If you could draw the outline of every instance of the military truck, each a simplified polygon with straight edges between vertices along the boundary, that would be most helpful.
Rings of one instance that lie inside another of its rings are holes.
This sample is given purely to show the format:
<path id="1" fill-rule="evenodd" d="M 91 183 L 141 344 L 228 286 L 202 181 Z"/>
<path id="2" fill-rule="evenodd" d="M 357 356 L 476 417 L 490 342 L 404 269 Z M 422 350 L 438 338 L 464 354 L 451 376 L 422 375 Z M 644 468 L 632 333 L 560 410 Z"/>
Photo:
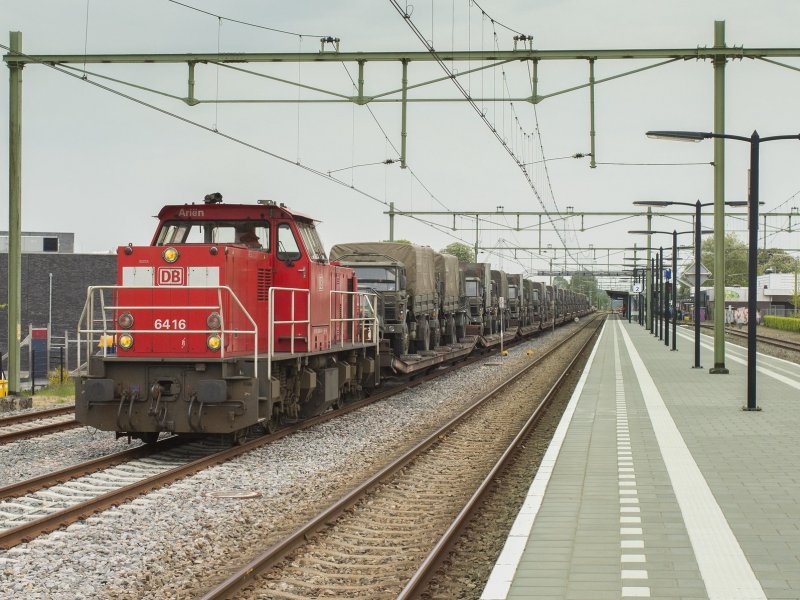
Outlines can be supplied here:
<path id="1" fill-rule="evenodd" d="M 545 312 L 546 316 L 545 321 L 545 326 L 552 326 L 556 316 L 556 288 L 552 285 L 546 285 L 546 308 Z"/>
<path id="2" fill-rule="evenodd" d="M 509 322 L 512 327 L 525 325 L 525 312 L 527 308 L 527 300 L 525 292 L 524 279 L 521 274 L 507 274 L 508 286 L 508 295 L 506 300 L 506 304 L 509 315 Z"/>
<path id="3" fill-rule="evenodd" d="M 397 355 L 406 355 L 410 352 L 427 352 L 437 343 L 440 336 L 439 315 L 440 301 L 437 289 L 434 251 L 428 247 L 392 242 L 367 242 L 335 245 L 331 250 L 331 259 L 351 268 L 356 272 L 359 290 L 375 292 L 379 301 L 377 308 L 381 338 L 388 341 L 393 352 Z"/>
<path id="4" fill-rule="evenodd" d="M 507 330 L 509 326 L 509 319 L 508 296 L 509 292 L 508 277 L 505 272 L 498 270 L 491 270 L 492 290 L 492 301 L 490 313 L 492 314 L 492 326 L 491 333 L 499 333 L 501 329 L 501 318 L 503 321 L 503 329 Z M 499 309 L 499 297 L 505 298 L 505 308 Z"/>
<path id="5" fill-rule="evenodd" d="M 487 335 L 492 332 L 489 309 L 492 305 L 491 298 L 491 267 L 489 263 L 461 263 L 459 267 L 462 275 L 464 290 L 462 298 L 462 307 L 465 312 L 467 320 L 467 335 Z"/>
<path id="6" fill-rule="evenodd" d="M 548 322 L 548 311 L 547 286 L 542 282 L 533 282 L 533 285 L 536 296 L 536 300 L 534 304 L 534 319 L 533 324 L 538 324 L 540 329 L 544 327 L 544 323 Z"/>
<path id="7" fill-rule="evenodd" d="M 535 287 L 534 282 L 527 279 L 523 279 L 523 288 L 524 292 L 523 299 L 523 310 L 522 325 L 526 327 L 534 325 L 535 321 L 535 315 L 538 311 L 540 301 L 538 292 Z"/>
<path id="8" fill-rule="evenodd" d="M 439 297 L 439 313 L 438 317 L 441 340 L 436 340 L 434 347 L 442 344 L 455 344 L 466 335 L 467 311 L 461 300 L 464 294 L 463 285 L 458 258 L 454 255 L 434 253 L 434 260 L 437 282 L 437 290 Z"/>

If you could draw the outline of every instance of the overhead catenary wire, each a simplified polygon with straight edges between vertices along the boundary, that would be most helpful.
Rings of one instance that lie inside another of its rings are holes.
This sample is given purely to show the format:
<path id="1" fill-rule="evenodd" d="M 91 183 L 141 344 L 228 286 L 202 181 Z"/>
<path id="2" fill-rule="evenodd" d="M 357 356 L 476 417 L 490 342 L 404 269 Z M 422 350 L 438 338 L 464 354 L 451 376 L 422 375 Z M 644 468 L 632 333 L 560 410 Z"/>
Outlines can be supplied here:
<path id="1" fill-rule="evenodd" d="M 96 88 L 154 111 L 205 131 L 219 136 L 227 140 L 301 169 L 328 181 L 347 188 L 364 197 L 389 208 L 390 203 L 354 185 L 332 176 L 321 170 L 298 162 L 252 143 L 221 131 L 217 128 L 208 126 L 155 105 L 90 79 L 80 72 L 74 72 L 60 65 L 44 62 L 22 52 L 14 51 L 8 46 L 0 43 L 1 48 L 14 55 L 23 57 L 37 64 L 45 66 L 63 75 L 79 80 Z M 435 229 L 466 243 L 464 240 L 437 226 Z M 431 224 L 412 215 L 406 215 L 412 219 L 431 227 Z"/>
<path id="2" fill-rule="evenodd" d="M 83 69 L 85 73 L 86 67 L 86 57 L 88 53 L 89 22 L 90 6 L 90 0 L 86 0 L 85 26 L 84 37 L 84 58 Z"/>
<path id="3" fill-rule="evenodd" d="M 400 155 L 400 151 L 391 139 L 370 106 L 366 103 L 365 107 L 371 116 L 376 125 L 383 135 L 385 140 L 391 147 L 397 155 Z M 449 207 L 441 201 L 417 175 L 412 167 L 407 164 L 407 169 L 411 175 L 417 182 L 429 195 L 432 199 L 446 210 L 451 211 Z M 351 82 L 354 88 L 356 88 L 356 83 L 350 71 L 345 63 L 341 63 Z"/>
<path id="4" fill-rule="evenodd" d="M 314 37 L 327 38 L 332 36 L 326 34 L 322 35 L 295 32 L 236 19 L 201 9 L 191 5 L 175 0 L 168 0 L 166 1 L 196 12 L 211 16 L 215 18 L 246 26 L 277 33 L 301 37 L 303 36 L 310 37 Z"/>
<path id="5" fill-rule="evenodd" d="M 476 6 L 481 12 L 485 17 L 489 18 L 492 23 L 497 25 L 513 33 L 520 35 L 524 35 L 519 31 L 510 27 L 495 19 L 484 10 L 477 1 L 473 0 L 469 1 Z"/>
<path id="6" fill-rule="evenodd" d="M 458 90 L 502 146 L 517 164 L 527 181 L 535 197 L 545 211 L 547 209 L 529 174 L 513 151 L 494 126 L 477 105 L 470 94 L 463 86 L 455 75 L 441 58 L 431 43 L 425 37 L 419 29 L 413 22 L 410 15 L 404 10 L 396 0 L 390 0 L 390 2 L 404 19 L 412 31 L 438 64 L 445 72 L 452 83 Z M 562 244 L 566 248 L 566 244 L 560 233 L 556 230 L 557 235 Z"/>

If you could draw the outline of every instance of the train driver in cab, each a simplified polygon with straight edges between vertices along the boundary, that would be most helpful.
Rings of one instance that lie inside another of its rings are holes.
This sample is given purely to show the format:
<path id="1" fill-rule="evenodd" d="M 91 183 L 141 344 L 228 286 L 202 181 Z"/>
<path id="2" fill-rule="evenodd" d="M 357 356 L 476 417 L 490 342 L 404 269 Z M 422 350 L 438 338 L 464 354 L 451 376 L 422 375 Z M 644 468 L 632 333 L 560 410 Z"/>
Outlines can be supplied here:
<path id="1" fill-rule="evenodd" d="M 259 237 L 255 233 L 254 227 L 250 225 L 241 230 L 237 230 L 237 238 L 240 243 L 251 249 L 261 249 L 262 247 L 259 241 Z"/>

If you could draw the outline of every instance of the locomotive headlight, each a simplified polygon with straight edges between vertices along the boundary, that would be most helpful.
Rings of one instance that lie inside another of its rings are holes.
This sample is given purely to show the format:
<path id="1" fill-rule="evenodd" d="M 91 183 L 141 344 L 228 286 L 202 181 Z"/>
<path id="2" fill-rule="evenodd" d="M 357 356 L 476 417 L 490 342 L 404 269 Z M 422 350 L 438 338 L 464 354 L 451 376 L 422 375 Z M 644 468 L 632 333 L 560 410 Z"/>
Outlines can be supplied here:
<path id="1" fill-rule="evenodd" d="M 218 312 L 214 312 L 209 314 L 207 318 L 207 325 L 209 329 L 213 330 L 217 330 L 221 329 L 222 324 L 221 323 L 221 316 Z"/>
<path id="2" fill-rule="evenodd" d="M 179 253 L 176 249 L 171 247 L 167 247 L 162 254 L 162 258 L 168 263 L 173 263 L 177 261 L 179 257 Z"/>
<path id="3" fill-rule="evenodd" d="M 121 314 L 118 318 L 118 325 L 123 329 L 130 329 L 134 323 L 134 319 L 131 313 L 126 312 Z"/>
<path id="4" fill-rule="evenodd" d="M 132 335 L 128 334 L 121 334 L 118 339 L 118 346 L 124 350 L 129 350 L 133 345 L 134 341 Z"/>
<path id="5" fill-rule="evenodd" d="M 216 335 L 210 335 L 207 339 L 207 347 L 212 351 L 218 351 L 221 346 L 221 340 L 220 336 Z"/>

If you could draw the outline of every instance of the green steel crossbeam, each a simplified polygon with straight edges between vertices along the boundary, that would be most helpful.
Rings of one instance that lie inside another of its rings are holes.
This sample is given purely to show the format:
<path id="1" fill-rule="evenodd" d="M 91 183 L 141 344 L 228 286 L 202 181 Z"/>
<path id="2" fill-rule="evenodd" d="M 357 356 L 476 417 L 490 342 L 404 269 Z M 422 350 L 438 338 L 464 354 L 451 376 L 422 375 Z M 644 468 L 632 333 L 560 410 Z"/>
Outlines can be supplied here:
<path id="1" fill-rule="evenodd" d="M 25 65 L 49 65 L 60 70 L 73 69 L 70 65 L 107 64 L 167 64 L 186 63 L 188 68 L 188 92 L 185 98 L 97 74 L 91 75 L 182 101 L 191 106 L 212 101 L 195 98 L 195 73 L 197 64 L 216 65 L 245 70 L 231 66 L 237 63 L 357 63 L 359 71 L 357 95 L 353 96 L 304 85 L 264 74 L 256 74 L 279 83 L 309 88 L 312 92 L 330 95 L 328 99 L 293 99 L 292 102 L 354 102 L 361 105 L 371 102 L 400 102 L 402 114 L 401 127 L 401 166 L 406 167 L 406 107 L 409 102 L 498 101 L 539 102 L 546 98 L 588 87 L 590 91 L 590 142 L 594 149 L 594 93 L 598 84 L 681 60 L 710 60 L 714 68 L 714 134 L 724 134 L 725 64 L 730 60 L 752 59 L 795 70 L 800 68 L 773 60 L 777 58 L 800 58 L 800 48 L 760 48 L 726 47 L 724 21 L 715 21 L 714 47 L 674 49 L 538 50 L 525 48 L 506 51 L 360 52 L 323 51 L 314 53 L 212 53 L 27 55 L 22 52 L 21 32 L 11 32 L 9 51 L 3 58 L 9 69 L 9 301 L 9 394 L 19 393 L 19 376 L 21 232 L 21 136 L 22 70 Z M 408 69 L 411 62 L 429 63 L 439 61 L 467 63 L 473 61 L 495 61 L 491 64 L 455 73 L 454 78 L 479 70 L 493 68 L 514 61 L 532 64 L 531 96 L 518 98 L 408 98 L 409 90 L 444 81 L 450 76 L 408 85 Z M 539 95 L 538 61 L 563 61 L 580 60 L 589 62 L 589 82 L 545 95 Z M 714 140 L 714 230 L 718 233 L 715 251 L 715 273 L 722 275 L 714 287 L 721 298 L 724 275 L 724 148 L 721 140 Z M 369 62 L 394 62 L 402 64 L 402 84 L 400 88 L 369 95 L 364 92 L 364 69 Z M 598 60 L 657 60 L 662 62 L 596 80 L 594 69 Z M 721 335 L 715 337 L 715 372 L 724 372 L 724 340 Z M 714 316 L 718 332 L 723 330 L 723 303 L 719 304 Z M 212 102 L 238 102 L 261 103 L 286 101 L 277 99 L 217 100 Z M 476 248 L 480 215 L 495 215 L 499 213 L 470 211 L 467 215 L 476 217 Z M 389 211 L 391 231 L 395 215 L 408 213 Z M 596 156 L 592 149 L 590 166 L 595 167 Z"/>
<path id="2" fill-rule="evenodd" d="M 176 63 L 219 63 L 344 62 L 435 62 L 436 58 L 426 52 L 312 52 L 308 53 L 209 53 L 131 54 L 87 54 L 4 56 L 5 63 L 23 65 L 34 63 L 63 64 L 73 63 L 78 64 L 142 63 L 153 64 Z M 759 59 L 767 57 L 800 57 L 800 48 L 699 47 L 683 49 L 531 50 L 525 49 L 502 51 L 436 51 L 440 60 L 459 62 L 495 60 L 588 60 L 669 59 L 694 60 L 708 60 Z"/>
<path id="3" fill-rule="evenodd" d="M 485 216 L 549 216 L 554 219 L 564 219 L 579 216 L 640 216 L 644 217 L 648 215 L 648 211 L 578 211 L 557 213 L 545 211 L 487 211 L 473 210 L 451 211 L 405 211 L 396 209 L 384 211 L 386 215 L 417 216 L 423 215 L 430 216 L 461 216 L 466 217 Z M 685 216 L 695 216 L 695 212 L 669 211 L 659 211 L 653 210 L 651 215 L 668 217 Z M 800 217 L 800 212 L 769 212 L 759 215 L 763 217 L 768 216 L 796 218 Z M 725 211 L 725 217 L 747 217 L 748 212 Z M 700 214 L 707 216 L 714 215 L 713 211 L 705 211 Z"/>

